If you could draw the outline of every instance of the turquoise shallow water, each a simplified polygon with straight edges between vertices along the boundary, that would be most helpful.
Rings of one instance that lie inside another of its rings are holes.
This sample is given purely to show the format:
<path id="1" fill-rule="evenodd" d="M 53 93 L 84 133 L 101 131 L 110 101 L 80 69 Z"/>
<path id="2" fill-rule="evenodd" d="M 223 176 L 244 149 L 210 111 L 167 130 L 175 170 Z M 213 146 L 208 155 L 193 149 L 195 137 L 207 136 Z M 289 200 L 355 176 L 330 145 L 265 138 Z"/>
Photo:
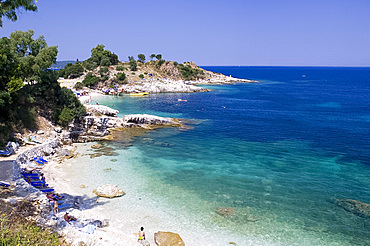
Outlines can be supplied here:
<path id="1" fill-rule="evenodd" d="M 129 166 L 139 172 L 131 174 L 134 183 L 137 176 L 146 181 L 142 184 L 145 188 L 144 196 L 161 198 L 161 207 L 171 207 L 172 211 L 184 213 L 195 225 L 187 230 L 197 230 L 197 226 L 215 233 L 219 230 L 239 236 L 234 241 L 240 245 L 258 245 L 262 243 L 284 245 L 368 245 L 370 238 L 370 218 L 360 217 L 346 211 L 334 204 L 335 199 L 348 198 L 370 203 L 370 143 L 370 124 L 368 119 L 370 114 L 369 87 L 370 69 L 352 68 L 262 68 L 213 67 L 209 69 L 244 78 L 258 79 L 260 83 L 210 86 L 213 91 L 206 93 L 180 94 L 157 94 L 142 98 L 118 97 L 99 97 L 99 103 L 118 109 L 121 115 L 133 113 L 144 113 L 188 119 L 191 129 L 186 130 L 174 128 L 156 129 L 133 139 L 130 146 L 119 141 L 106 143 L 117 151 L 117 162 L 111 162 L 110 158 L 102 157 L 96 158 L 102 166 L 116 165 L 114 175 L 107 173 L 100 179 L 118 182 L 125 173 L 120 173 L 119 165 Z M 235 216 L 224 218 L 215 213 L 216 207 L 229 207 L 235 210 Z M 178 102 L 178 97 L 188 101 Z M 227 237 L 223 243 L 231 240 Z"/>

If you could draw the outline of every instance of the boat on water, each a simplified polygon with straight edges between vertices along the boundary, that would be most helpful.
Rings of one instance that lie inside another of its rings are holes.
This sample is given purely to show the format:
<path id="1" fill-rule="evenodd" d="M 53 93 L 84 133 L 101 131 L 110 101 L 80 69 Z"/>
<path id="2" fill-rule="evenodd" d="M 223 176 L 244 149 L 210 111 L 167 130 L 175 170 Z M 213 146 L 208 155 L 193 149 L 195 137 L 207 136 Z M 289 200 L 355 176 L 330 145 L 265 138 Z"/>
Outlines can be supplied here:
<path id="1" fill-rule="evenodd" d="M 146 96 L 150 94 L 147 92 L 139 92 L 137 93 L 130 93 L 130 96 Z"/>

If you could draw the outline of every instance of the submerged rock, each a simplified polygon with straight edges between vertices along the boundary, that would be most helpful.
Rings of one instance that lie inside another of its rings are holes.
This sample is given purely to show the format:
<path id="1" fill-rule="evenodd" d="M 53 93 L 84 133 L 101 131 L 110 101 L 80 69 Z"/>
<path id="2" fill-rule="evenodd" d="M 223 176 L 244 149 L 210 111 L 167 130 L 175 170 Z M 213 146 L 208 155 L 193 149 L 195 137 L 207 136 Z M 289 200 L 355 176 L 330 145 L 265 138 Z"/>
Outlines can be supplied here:
<path id="1" fill-rule="evenodd" d="M 224 217 L 232 216 L 235 215 L 235 210 L 231 208 L 227 207 L 217 207 L 216 209 L 216 213 Z"/>
<path id="2" fill-rule="evenodd" d="M 349 199 L 336 199 L 334 203 L 339 206 L 342 207 L 346 210 L 353 213 L 354 214 L 362 217 L 369 218 L 370 216 L 370 204 L 362 202 L 357 200 Z"/>
<path id="3" fill-rule="evenodd" d="M 95 144 L 90 147 L 94 149 L 99 149 L 104 147 L 104 145 L 100 144 Z"/>
<path id="4" fill-rule="evenodd" d="M 126 193 L 116 185 L 106 184 L 108 185 L 104 185 L 95 190 L 93 190 L 93 193 L 100 197 L 104 197 L 108 198 L 119 197 L 125 195 Z"/>
<path id="5" fill-rule="evenodd" d="M 167 232 L 159 231 L 158 232 L 154 234 L 154 238 L 155 242 L 158 246 L 178 246 L 185 245 L 185 244 L 179 234 L 171 232 Z"/>
<path id="6" fill-rule="evenodd" d="M 90 158 L 93 158 L 102 156 L 102 153 L 93 153 L 95 154 L 90 154 Z"/>

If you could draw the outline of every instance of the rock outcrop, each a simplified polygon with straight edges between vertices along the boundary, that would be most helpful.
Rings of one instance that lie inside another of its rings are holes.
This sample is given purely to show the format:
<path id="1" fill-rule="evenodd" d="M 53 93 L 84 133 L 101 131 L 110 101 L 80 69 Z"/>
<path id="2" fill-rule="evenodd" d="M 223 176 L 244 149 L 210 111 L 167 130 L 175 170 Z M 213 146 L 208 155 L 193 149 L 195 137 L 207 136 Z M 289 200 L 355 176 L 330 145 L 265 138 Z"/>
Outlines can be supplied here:
<path id="1" fill-rule="evenodd" d="M 151 81 L 149 82 L 137 82 L 134 84 L 128 84 L 124 85 L 121 87 L 123 92 L 128 93 L 138 92 L 161 93 L 182 93 L 201 92 L 205 92 L 210 90 L 203 88 L 194 85 L 188 84 L 182 81 L 164 81 L 156 82 Z"/>
<path id="2" fill-rule="evenodd" d="M 97 196 L 102 197 L 110 198 L 119 197 L 125 195 L 126 193 L 116 185 L 107 184 L 100 187 L 95 190 L 93 190 L 93 194 L 94 192 Z"/>
<path id="3" fill-rule="evenodd" d="M 334 203 L 339 206 L 350 212 L 351 212 L 356 215 L 367 218 L 370 218 L 370 204 L 362 202 L 357 200 L 349 199 L 336 199 Z"/>
<path id="4" fill-rule="evenodd" d="M 82 117 L 77 121 L 72 122 L 69 126 L 68 131 L 62 131 L 61 138 L 63 144 L 70 144 L 73 142 L 81 142 L 96 141 L 106 139 L 106 136 L 110 134 L 110 129 L 118 129 L 135 127 L 148 128 L 151 126 L 182 126 L 178 120 L 170 118 L 144 114 L 125 115 L 122 119 L 111 115 L 117 115 L 118 111 L 105 106 L 97 105 L 85 105 L 88 109 L 88 115 Z"/>
<path id="5" fill-rule="evenodd" d="M 156 245 L 161 246 L 184 246 L 185 244 L 179 234 L 171 232 L 167 232 L 159 231 L 158 232 L 154 234 L 154 238 Z"/>
<path id="6" fill-rule="evenodd" d="M 161 117 L 152 115 L 142 114 L 132 114 L 130 115 L 125 115 L 123 118 L 123 124 L 121 125 L 127 125 L 125 126 L 132 125 L 142 126 L 145 125 L 173 125 L 180 126 L 181 124 L 177 121 L 174 119 L 166 117 Z"/>
<path id="7" fill-rule="evenodd" d="M 110 116 L 116 116 L 119 112 L 119 111 L 108 107 L 103 105 L 85 105 L 87 112 L 97 113 L 98 114 Z"/>

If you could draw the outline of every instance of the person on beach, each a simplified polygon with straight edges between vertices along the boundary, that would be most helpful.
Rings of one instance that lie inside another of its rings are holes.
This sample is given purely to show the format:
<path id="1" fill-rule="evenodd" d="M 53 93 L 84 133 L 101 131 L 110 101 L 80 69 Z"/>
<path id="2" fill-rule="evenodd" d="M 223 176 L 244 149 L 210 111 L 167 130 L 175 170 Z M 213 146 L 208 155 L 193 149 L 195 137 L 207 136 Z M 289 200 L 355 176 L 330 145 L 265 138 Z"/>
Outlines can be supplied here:
<path id="1" fill-rule="evenodd" d="M 66 212 L 64 216 L 64 219 L 67 223 L 72 224 L 69 222 L 73 221 L 75 221 L 78 220 L 74 217 L 68 214 L 70 213 Z"/>
<path id="2" fill-rule="evenodd" d="M 144 229 L 142 226 L 139 231 L 138 237 L 138 241 L 141 242 L 143 240 L 145 240 L 145 234 Z"/>
<path id="3" fill-rule="evenodd" d="M 26 177 L 28 178 L 26 179 L 29 184 L 31 183 L 31 181 L 30 177 Z"/>
<path id="4" fill-rule="evenodd" d="M 59 210 L 58 209 L 58 200 L 54 198 L 53 200 L 53 204 L 54 212 L 55 215 L 58 214 Z"/>

